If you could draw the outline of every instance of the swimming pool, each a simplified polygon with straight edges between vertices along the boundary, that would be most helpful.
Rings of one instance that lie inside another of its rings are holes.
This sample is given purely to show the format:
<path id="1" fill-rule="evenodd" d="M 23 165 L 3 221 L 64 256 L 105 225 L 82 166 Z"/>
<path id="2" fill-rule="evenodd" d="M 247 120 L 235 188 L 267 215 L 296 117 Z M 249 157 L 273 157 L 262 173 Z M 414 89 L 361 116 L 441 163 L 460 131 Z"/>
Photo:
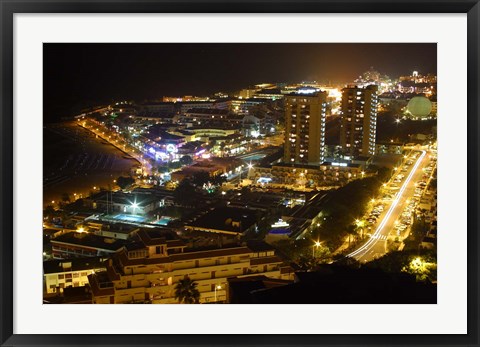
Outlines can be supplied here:
<path id="1" fill-rule="evenodd" d="M 143 222 L 147 219 L 145 217 L 138 215 L 123 214 L 119 214 L 111 217 L 114 218 L 112 219 L 118 220 L 130 222 Z"/>

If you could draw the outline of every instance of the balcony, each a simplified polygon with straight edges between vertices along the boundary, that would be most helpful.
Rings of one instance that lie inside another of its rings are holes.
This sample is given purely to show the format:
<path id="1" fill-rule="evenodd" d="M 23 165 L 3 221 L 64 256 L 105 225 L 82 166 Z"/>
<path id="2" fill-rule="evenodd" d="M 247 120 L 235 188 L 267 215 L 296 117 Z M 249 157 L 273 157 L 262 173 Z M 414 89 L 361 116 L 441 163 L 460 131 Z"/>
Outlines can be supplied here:
<path id="1" fill-rule="evenodd" d="M 168 285 L 168 282 L 165 280 L 162 281 L 152 282 L 148 283 L 150 284 L 146 287 L 149 288 L 159 287 L 166 286 Z"/>

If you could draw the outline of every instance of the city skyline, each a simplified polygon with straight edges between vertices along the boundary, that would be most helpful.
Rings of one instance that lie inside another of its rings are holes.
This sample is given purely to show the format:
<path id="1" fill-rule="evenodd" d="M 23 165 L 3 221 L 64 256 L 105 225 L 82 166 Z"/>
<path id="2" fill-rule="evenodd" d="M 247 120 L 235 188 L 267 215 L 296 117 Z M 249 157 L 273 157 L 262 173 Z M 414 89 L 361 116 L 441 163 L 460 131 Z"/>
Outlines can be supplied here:
<path id="1" fill-rule="evenodd" d="M 208 95 L 221 91 L 229 93 L 259 83 L 299 82 L 303 80 L 316 80 L 323 83 L 345 84 L 372 67 L 383 74 L 395 77 L 417 70 L 424 74 L 437 72 L 436 44 L 432 43 L 270 43 L 184 43 L 154 43 L 146 44 L 44 44 L 45 77 L 44 82 L 44 112 L 46 120 L 56 120 L 61 117 L 70 115 L 82 107 L 124 99 L 139 101 L 150 99 L 159 99 L 167 95 Z"/>
<path id="2" fill-rule="evenodd" d="M 43 134 L 43 233 L 44 303 L 121 304 L 261 304 L 365 303 L 430 304 L 437 303 L 437 132 L 437 74 L 422 69 L 419 58 L 400 76 L 373 66 L 386 59 L 386 47 L 399 60 L 414 48 L 402 45 L 301 44 L 209 44 L 141 46 L 129 45 L 67 45 L 56 59 L 50 55 L 62 45 L 45 46 L 45 107 L 73 89 L 79 92 L 57 104 L 75 106 L 76 99 L 88 106 L 58 120 L 45 110 Z M 340 58 L 328 72 L 336 79 L 325 81 L 312 75 L 306 82 L 302 71 L 315 71 L 322 51 L 324 60 L 329 49 L 350 62 L 350 71 Z M 129 92 L 121 98 L 101 103 L 101 95 Z M 63 80 L 68 85 L 52 95 L 52 86 Z M 345 77 L 365 61 L 367 68 Z M 175 52 L 159 60 L 155 52 Z M 108 52 L 112 57 L 109 66 L 101 53 Z M 131 96 L 152 94 L 150 101 Z M 71 61 L 64 52 L 78 53 Z M 97 101 L 88 100 L 84 92 L 94 95 Z M 88 56 L 79 53 L 89 47 Z M 59 58 L 65 61 L 55 70 Z M 245 59 L 253 53 L 257 60 Z M 190 92 L 178 89 L 192 86 Z"/>

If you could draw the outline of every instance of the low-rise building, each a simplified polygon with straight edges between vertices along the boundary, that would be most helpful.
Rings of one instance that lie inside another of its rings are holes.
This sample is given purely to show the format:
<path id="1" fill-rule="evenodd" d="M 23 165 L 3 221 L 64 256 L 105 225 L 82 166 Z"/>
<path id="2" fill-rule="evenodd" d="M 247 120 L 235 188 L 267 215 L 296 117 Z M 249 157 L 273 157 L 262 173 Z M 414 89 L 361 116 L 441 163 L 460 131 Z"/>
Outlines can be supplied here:
<path id="1" fill-rule="evenodd" d="M 215 108 L 220 109 L 227 110 L 233 113 L 238 114 L 248 114 L 251 109 L 259 105 L 265 104 L 265 103 L 270 101 L 269 99 L 253 98 L 236 98 L 234 99 L 224 99 L 218 100 L 215 104 Z"/>
<path id="2" fill-rule="evenodd" d="M 208 97 L 203 97 L 187 95 L 183 95 L 185 96 L 163 96 L 162 100 L 164 101 L 162 102 L 175 102 L 173 103 L 180 102 L 178 103 L 185 102 L 191 102 L 204 101 L 208 101 L 211 99 Z"/>
<path id="3" fill-rule="evenodd" d="M 218 109 L 192 109 L 187 111 L 184 115 L 180 117 L 179 121 L 182 123 L 187 123 L 195 125 L 212 126 L 219 126 L 236 128 L 240 128 L 242 126 L 243 116 L 242 115 L 238 115 L 228 110 Z"/>
<path id="4" fill-rule="evenodd" d="M 51 260 L 43 263 L 44 285 L 45 283 L 44 292 L 48 294 L 62 292 L 64 288 L 71 287 L 80 287 L 88 284 L 88 275 L 92 274 L 97 271 L 105 271 L 106 269 L 104 265 L 105 258 L 95 257 L 93 258 L 83 258 L 64 260 Z"/>
<path id="5" fill-rule="evenodd" d="M 191 101 L 187 102 L 180 102 L 176 103 L 177 109 L 177 111 L 180 106 L 179 110 L 180 114 L 184 114 L 190 110 L 195 109 L 213 109 L 214 107 L 214 103 L 210 101 Z"/>
<path id="6" fill-rule="evenodd" d="M 103 223 L 101 228 L 95 231 L 94 234 L 100 236 L 109 238 L 126 240 L 132 237 L 136 233 L 141 229 L 137 226 L 132 224 L 118 223 Z"/>
<path id="7" fill-rule="evenodd" d="M 178 115 L 172 114 L 174 113 L 153 112 L 150 112 L 146 113 L 142 113 L 134 116 L 134 120 L 137 122 L 142 121 L 146 123 L 146 126 L 148 123 L 161 124 L 175 124 L 178 119 Z"/>
<path id="8" fill-rule="evenodd" d="M 192 127 L 188 129 L 193 132 L 195 134 L 196 138 L 200 138 L 203 141 L 208 142 L 210 138 L 217 137 L 225 137 L 229 136 L 234 135 L 239 132 L 239 130 L 228 127 L 207 127 L 209 128 L 201 127 Z"/>
<path id="9" fill-rule="evenodd" d="M 246 137 L 257 137 L 261 134 L 271 133 L 272 127 L 276 126 L 273 118 L 267 114 L 259 114 L 257 115 L 247 115 L 243 117 L 242 124 L 242 129 Z"/>
<path id="10" fill-rule="evenodd" d="M 53 258 L 58 259 L 65 259 L 87 257 L 105 256 L 116 252 L 122 248 L 127 242 L 123 240 L 105 237 L 85 232 L 76 232 L 74 231 L 65 233 L 51 240 Z"/>
<path id="11" fill-rule="evenodd" d="M 180 170 L 171 173 L 171 180 L 180 182 L 187 178 L 193 177 L 196 173 L 204 172 L 208 173 L 210 177 L 214 177 L 223 174 L 222 168 L 213 164 L 205 163 L 198 163 L 193 165 L 185 167 Z"/>
<path id="12" fill-rule="evenodd" d="M 139 104 L 139 114 L 147 116 L 149 114 L 157 114 L 161 115 L 168 114 L 173 114 L 174 112 L 175 104 L 172 102 L 153 102 L 149 103 Z"/>
<path id="13" fill-rule="evenodd" d="M 247 88 L 246 89 L 242 89 L 239 93 L 239 97 L 245 99 L 251 98 L 252 97 L 256 94 L 257 90 L 258 89 Z"/>
<path id="14" fill-rule="evenodd" d="M 354 179 L 363 178 L 363 168 L 360 164 L 346 163 L 326 162 L 318 166 L 311 165 L 287 164 L 282 163 L 269 166 L 256 166 L 249 171 L 249 177 L 255 184 L 276 185 L 293 185 L 301 187 L 307 187 L 336 186 L 343 185 Z"/>
<path id="15" fill-rule="evenodd" d="M 213 157 L 209 159 L 201 162 L 207 165 L 214 165 L 219 168 L 225 173 L 231 174 L 237 172 L 245 165 L 243 161 L 240 159 L 233 157 Z"/>
<path id="16" fill-rule="evenodd" d="M 105 211 L 109 213 L 122 213 L 144 215 L 160 207 L 161 200 L 159 200 L 154 196 L 147 194 L 137 194 L 127 193 L 120 191 L 114 192 L 106 191 L 102 191 L 84 199 L 85 203 L 94 209 Z"/>
<path id="17" fill-rule="evenodd" d="M 282 273 L 282 260 L 275 255 L 273 248 L 268 246 L 246 246 L 196 251 L 186 251 L 178 246 L 182 243 L 178 241 L 170 244 L 163 239 L 144 235 L 144 244 L 135 249 L 126 248 L 121 252 L 113 256 L 106 264 L 106 271 L 89 275 L 89 281 L 92 292 L 92 302 L 100 304 L 137 303 L 153 303 L 158 304 L 179 303 L 175 296 L 175 286 L 183 279 L 188 278 L 196 282 L 200 295 L 200 303 L 221 302 L 226 300 L 227 279 L 231 277 L 244 277 L 261 274 L 273 278 L 291 279 L 291 273 L 287 272 Z"/>
<path id="18" fill-rule="evenodd" d="M 256 212 L 253 210 L 244 208 L 226 207 L 216 207 L 218 208 L 213 208 L 186 225 L 185 228 L 189 230 L 197 230 L 215 233 L 235 235 L 243 234 L 256 227 Z"/>

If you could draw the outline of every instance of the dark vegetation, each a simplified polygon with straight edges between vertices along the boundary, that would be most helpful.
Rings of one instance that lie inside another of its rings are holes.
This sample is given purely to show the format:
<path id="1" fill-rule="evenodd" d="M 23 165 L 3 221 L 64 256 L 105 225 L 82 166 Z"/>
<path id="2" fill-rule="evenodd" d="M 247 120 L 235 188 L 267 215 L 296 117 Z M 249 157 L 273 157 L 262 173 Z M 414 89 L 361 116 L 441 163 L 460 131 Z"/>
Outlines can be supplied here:
<path id="1" fill-rule="evenodd" d="M 365 212 L 366 207 L 369 201 L 378 194 L 378 190 L 387 179 L 390 172 L 388 169 L 380 168 L 376 176 L 353 181 L 346 185 L 336 190 L 329 193 L 328 202 L 322 212 L 324 219 L 319 228 L 315 229 L 312 235 L 313 239 L 318 239 L 324 242 L 327 247 L 332 250 L 338 248 L 351 230 L 350 226 L 354 223 L 355 219 L 361 217 Z"/>
<path id="2" fill-rule="evenodd" d="M 377 142 L 387 142 L 393 139 L 396 142 L 409 142 L 410 138 L 410 135 L 419 134 L 434 134 L 434 127 L 436 127 L 437 121 L 436 119 L 426 120 L 421 120 L 401 119 L 399 124 L 394 121 L 400 117 L 392 112 L 385 112 L 380 114 L 377 119 Z"/>

